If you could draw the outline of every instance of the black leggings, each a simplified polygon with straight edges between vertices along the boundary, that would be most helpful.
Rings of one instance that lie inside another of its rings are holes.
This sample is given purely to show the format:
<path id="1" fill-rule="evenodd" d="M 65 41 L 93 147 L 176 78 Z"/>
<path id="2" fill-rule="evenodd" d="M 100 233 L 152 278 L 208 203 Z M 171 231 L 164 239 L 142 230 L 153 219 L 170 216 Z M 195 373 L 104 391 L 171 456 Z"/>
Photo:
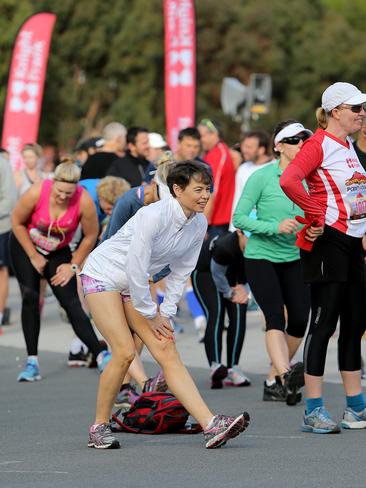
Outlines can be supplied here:
<path id="1" fill-rule="evenodd" d="M 303 280 L 300 260 L 283 263 L 274 263 L 264 259 L 254 259 L 246 258 L 246 271 L 249 285 L 258 304 L 264 314 L 266 322 L 266 330 L 274 330 L 286 331 L 288 335 L 299 338 L 303 337 L 305 333 L 309 316 L 310 302 L 309 287 L 303 283 Z M 287 328 L 284 307 L 286 305 L 287 315 Z"/>
<path id="2" fill-rule="evenodd" d="M 338 362 L 340 371 L 357 371 L 361 369 L 361 339 L 365 329 L 365 297 L 364 284 L 357 282 L 345 282 L 333 283 L 311 283 L 311 302 L 312 314 L 309 332 L 305 342 L 304 355 L 305 373 L 315 376 L 323 376 L 328 343 L 336 328 L 339 317 L 340 320 L 340 328 L 338 342 Z"/>
<path id="3" fill-rule="evenodd" d="M 40 329 L 40 325 L 39 294 L 41 277 L 32 264 L 26 253 L 13 234 L 11 234 L 10 241 L 10 252 L 15 275 L 19 284 L 22 296 L 22 309 L 21 316 L 23 332 L 25 339 L 28 355 L 38 355 L 38 341 Z M 51 253 L 47 257 L 48 262 L 45 267 L 44 272 L 44 276 L 51 287 L 53 292 L 60 304 L 64 309 L 76 334 L 80 339 L 91 351 L 96 356 L 103 350 L 95 333 L 90 321 L 82 308 L 77 291 L 77 284 L 76 277 L 73 277 L 65 287 L 58 286 L 54 286 L 50 283 L 51 277 L 55 275 L 57 267 L 62 264 L 70 262 L 72 257 L 69 247 L 67 247 Z"/>
<path id="4" fill-rule="evenodd" d="M 195 270 L 192 275 L 192 284 L 196 295 L 205 313 L 207 321 L 207 326 L 204 341 L 207 358 L 210 366 L 212 362 L 221 363 L 222 343 L 222 336 L 224 329 L 225 310 L 227 311 L 229 319 L 229 326 L 227 332 L 227 365 L 229 368 L 238 364 L 244 341 L 246 328 L 246 315 L 247 305 L 234 304 L 229 300 L 224 298 L 222 294 L 218 292 L 210 272 L 202 272 Z"/>

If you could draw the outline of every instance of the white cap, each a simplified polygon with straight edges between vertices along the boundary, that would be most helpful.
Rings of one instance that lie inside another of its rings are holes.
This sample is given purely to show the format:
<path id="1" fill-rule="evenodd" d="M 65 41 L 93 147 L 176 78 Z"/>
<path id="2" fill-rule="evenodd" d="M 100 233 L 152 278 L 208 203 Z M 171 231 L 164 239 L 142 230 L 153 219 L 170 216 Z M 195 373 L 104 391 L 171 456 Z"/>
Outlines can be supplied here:
<path id="1" fill-rule="evenodd" d="M 167 146 L 167 142 L 164 139 L 161 134 L 157 133 L 149 133 L 148 138 L 149 136 L 149 144 L 151 148 L 155 149 L 159 149 L 164 147 Z"/>
<path id="2" fill-rule="evenodd" d="M 329 112 L 336 107 L 342 104 L 342 103 L 352 105 L 359 105 L 366 102 L 366 94 L 362 93 L 357 87 L 349 83 L 345 82 L 336 82 L 328 87 L 323 93 L 322 98 L 322 108 L 327 112 Z"/>
<path id="3" fill-rule="evenodd" d="M 313 134 L 311 130 L 305 128 L 302 124 L 297 122 L 284 127 L 275 137 L 274 142 L 275 146 L 276 145 L 284 139 L 286 138 L 295 136 L 303 132 L 304 132 L 310 136 Z"/>

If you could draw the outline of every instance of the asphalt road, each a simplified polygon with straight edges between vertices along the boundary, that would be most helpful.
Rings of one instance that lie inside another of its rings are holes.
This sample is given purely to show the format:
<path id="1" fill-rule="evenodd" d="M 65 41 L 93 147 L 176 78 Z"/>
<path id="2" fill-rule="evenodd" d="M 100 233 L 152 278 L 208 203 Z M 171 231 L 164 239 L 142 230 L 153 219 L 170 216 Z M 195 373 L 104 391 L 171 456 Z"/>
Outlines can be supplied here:
<path id="1" fill-rule="evenodd" d="M 51 488 L 114 487 L 132 488 L 183 487 L 219 488 L 244 487 L 334 487 L 366 487 L 365 452 L 366 431 L 345 431 L 338 435 L 326 436 L 302 433 L 299 428 L 304 405 L 289 407 L 282 404 L 265 403 L 261 401 L 263 376 L 252 376 L 252 387 L 238 389 L 208 390 L 206 370 L 193 367 L 191 371 L 204 397 L 215 412 L 237 413 L 244 409 L 250 412 L 253 419 L 249 429 L 222 449 L 211 451 L 204 449 L 202 435 L 176 435 L 148 436 L 129 434 L 117 434 L 123 447 L 114 451 L 98 451 L 86 447 L 88 426 L 93 419 L 95 395 L 98 375 L 95 370 L 68 369 L 63 353 L 42 353 L 43 380 L 34 384 L 17 383 L 15 379 L 19 370 L 19 357 L 22 351 L 12 347 L 0 347 L 0 381 L 1 387 L 0 410 L 0 488 L 24 487 Z M 325 391 L 329 407 L 335 416 L 340 417 L 343 407 L 341 386 L 327 383 Z M 149 372 L 154 372 L 154 365 L 148 365 Z"/>
<path id="2" fill-rule="evenodd" d="M 95 399 L 98 377 L 96 370 L 68 368 L 66 363 L 68 346 L 72 337 L 71 325 L 60 322 L 56 301 L 48 300 L 44 311 L 40 341 L 40 361 L 43 380 L 34 384 L 17 383 L 16 378 L 22 366 L 25 354 L 19 316 L 20 308 L 18 287 L 12 278 L 9 302 L 12 309 L 12 325 L 4 329 L 0 339 L 0 488 L 107 488 L 111 487 L 134 488 L 314 488 L 366 488 L 365 464 L 366 431 L 344 431 L 340 434 L 328 436 L 302 433 L 300 428 L 304 405 L 289 407 L 283 404 L 263 403 L 262 397 L 264 375 L 269 365 L 263 342 L 262 319 L 259 313 L 248 314 L 248 328 L 241 364 L 252 380 L 252 387 L 209 390 L 207 365 L 202 345 L 197 343 L 192 324 L 185 312 L 179 320 L 185 325 L 185 333 L 177 336 L 177 346 L 211 409 L 216 413 L 235 414 L 247 409 L 253 421 L 247 431 L 220 450 L 205 450 L 202 435 L 178 435 L 146 436 L 131 434 L 117 434 L 123 447 L 115 451 L 103 451 L 87 448 L 88 428 L 94 417 Z M 325 394 L 327 405 L 335 418 L 341 418 L 344 406 L 344 398 L 336 366 L 336 337 L 330 341 L 327 364 Z M 143 355 L 148 373 L 155 373 L 157 369 L 146 352 Z M 362 347 L 366 356 L 365 340 Z"/>

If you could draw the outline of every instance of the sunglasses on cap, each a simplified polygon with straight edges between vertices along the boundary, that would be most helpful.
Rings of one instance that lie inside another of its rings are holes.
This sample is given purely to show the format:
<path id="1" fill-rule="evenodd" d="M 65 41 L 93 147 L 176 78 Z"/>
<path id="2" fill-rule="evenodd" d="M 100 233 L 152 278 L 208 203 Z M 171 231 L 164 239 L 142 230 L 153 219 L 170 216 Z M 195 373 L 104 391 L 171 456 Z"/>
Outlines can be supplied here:
<path id="1" fill-rule="evenodd" d="M 352 111 L 354 113 L 359 113 L 363 110 L 366 111 L 366 104 L 351 105 L 343 104 L 339 107 L 337 108 L 342 109 L 348 109 Z"/>
<path id="2" fill-rule="evenodd" d="M 284 138 L 279 142 L 284 143 L 291 145 L 297 145 L 301 142 L 299 141 L 305 141 L 311 136 L 308 134 L 301 134 L 303 135 L 298 135 Z"/>
<path id="3" fill-rule="evenodd" d="M 211 120 L 206 118 L 207 119 L 202 119 L 198 125 L 204 126 L 208 128 L 211 132 L 219 132 L 217 127 L 215 125 Z"/>

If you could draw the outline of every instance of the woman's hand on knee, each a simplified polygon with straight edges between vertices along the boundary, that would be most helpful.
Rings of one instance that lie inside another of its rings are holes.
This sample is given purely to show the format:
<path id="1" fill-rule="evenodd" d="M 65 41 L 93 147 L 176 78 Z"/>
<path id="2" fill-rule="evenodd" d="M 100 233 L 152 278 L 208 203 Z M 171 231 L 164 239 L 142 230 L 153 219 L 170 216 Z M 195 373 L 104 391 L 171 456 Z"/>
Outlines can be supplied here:
<path id="1" fill-rule="evenodd" d="M 174 330 L 172 326 L 168 317 L 161 316 L 160 314 L 156 314 L 158 315 L 152 319 L 148 319 L 148 322 L 156 338 L 160 340 L 164 337 L 174 341 Z"/>

